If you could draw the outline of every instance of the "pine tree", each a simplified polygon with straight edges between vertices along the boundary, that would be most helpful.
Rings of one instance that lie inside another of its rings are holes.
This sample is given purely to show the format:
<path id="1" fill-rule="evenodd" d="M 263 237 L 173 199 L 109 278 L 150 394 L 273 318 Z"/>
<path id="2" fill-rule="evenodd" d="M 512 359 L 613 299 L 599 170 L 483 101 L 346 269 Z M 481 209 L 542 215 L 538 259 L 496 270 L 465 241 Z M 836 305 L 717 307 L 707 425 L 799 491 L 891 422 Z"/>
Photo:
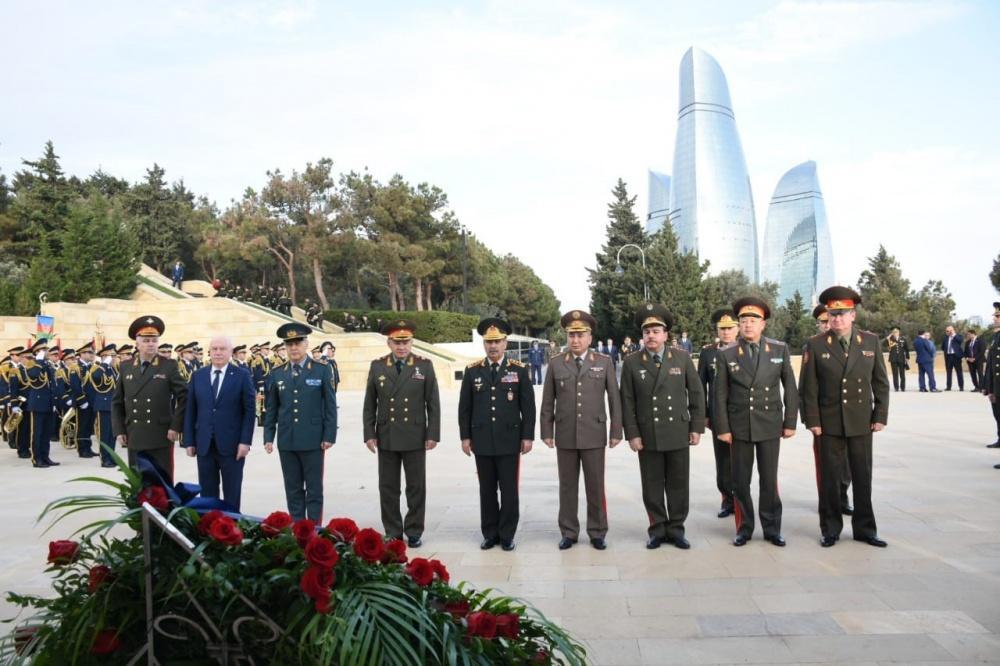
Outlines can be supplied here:
<path id="1" fill-rule="evenodd" d="M 27 262 L 40 243 L 48 243 L 53 254 L 59 254 L 58 235 L 65 227 L 69 216 L 70 205 L 77 194 L 65 178 L 52 142 L 48 141 L 39 160 L 21 160 L 26 168 L 14 174 L 13 185 L 14 197 L 10 213 L 17 223 L 17 230 L 11 248 L 13 258 Z"/>
<path id="2" fill-rule="evenodd" d="M 679 337 L 686 330 L 693 341 L 700 338 L 700 332 L 708 328 L 712 306 L 705 299 L 704 279 L 708 268 L 708 262 L 701 262 L 695 253 L 680 251 L 677 237 L 671 225 L 666 224 L 651 237 L 647 256 L 650 279 L 650 300 L 663 303 L 671 312 L 675 319 L 671 336 Z M 633 324 L 629 334 L 634 335 L 638 333 Z"/>
<path id="3" fill-rule="evenodd" d="M 634 210 L 636 196 L 629 196 L 626 183 L 620 177 L 612 191 L 613 200 L 608 205 L 607 215 L 609 222 L 606 231 L 606 240 L 601 252 L 596 255 L 596 268 L 588 270 L 591 293 L 590 310 L 598 322 L 598 330 L 594 332 L 594 340 L 612 338 L 617 342 L 627 335 L 635 337 L 633 318 L 635 310 L 644 299 L 644 284 L 648 284 L 647 272 L 643 270 L 641 253 L 633 247 L 622 249 L 627 244 L 637 245 L 646 252 L 647 237 Z M 618 275 L 619 257 L 622 273 Z"/>

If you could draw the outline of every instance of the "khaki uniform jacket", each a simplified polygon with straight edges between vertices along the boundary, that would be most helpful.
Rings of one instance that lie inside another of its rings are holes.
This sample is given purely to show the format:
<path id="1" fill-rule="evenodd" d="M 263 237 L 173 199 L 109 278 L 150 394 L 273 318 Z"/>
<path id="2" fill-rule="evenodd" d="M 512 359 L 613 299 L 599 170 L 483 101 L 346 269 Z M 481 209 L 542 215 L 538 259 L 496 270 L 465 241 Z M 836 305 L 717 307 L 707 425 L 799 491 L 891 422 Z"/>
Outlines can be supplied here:
<path id="1" fill-rule="evenodd" d="M 714 393 L 713 428 L 717 435 L 732 433 L 734 439 L 756 442 L 780 438 L 784 429 L 794 430 L 796 426 L 799 395 L 791 365 L 789 347 L 783 342 L 764 337 L 759 342 L 759 358 L 755 363 L 745 349 L 746 342 L 741 339 L 721 350 L 717 362 Z"/>
<path id="2" fill-rule="evenodd" d="M 626 358 L 622 367 L 621 391 L 623 411 L 624 432 L 626 439 L 641 437 L 644 451 L 665 451 L 688 448 L 690 432 L 703 433 L 705 426 L 705 397 L 700 379 L 690 356 L 686 351 L 665 347 L 661 354 L 661 366 L 658 370 L 651 354 L 644 350 L 633 353 Z"/>
<path id="3" fill-rule="evenodd" d="M 495 456 L 516 454 L 520 453 L 522 440 L 533 440 L 536 416 L 533 386 L 526 366 L 518 361 L 504 358 L 499 365 L 496 381 L 493 382 L 489 359 L 478 360 L 466 368 L 461 386 L 458 413 L 460 436 L 463 440 L 470 439 L 473 452 L 477 455 Z"/>
<path id="4" fill-rule="evenodd" d="M 137 451 L 169 447 L 173 444 L 167 438 L 167 430 L 183 432 L 187 393 L 187 385 L 180 373 L 176 360 L 154 357 L 145 371 L 141 372 L 141 364 L 138 354 L 133 360 L 121 365 L 119 378 L 112 401 L 111 415 L 113 436 L 127 435 L 127 447 Z"/>
<path id="5" fill-rule="evenodd" d="M 377 439 L 379 448 L 390 451 L 407 451 L 424 449 L 426 440 L 440 441 L 440 404 L 438 387 L 432 363 L 428 359 L 412 354 L 407 357 L 401 373 L 397 374 L 392 353 L 372 361 L 369 372 L 363 410 L 364 440 Z"/>
<path id="6" fill-rule="evenodd" d="M 556 447 L 567 449 L 599 448 L 607 446 L 609 437 L 609 418 L 605 403 L 605 396 L 610 410 L 610 439 L 622 439 L 622 411 L 619 389 L 611 357 L 587 350 L 581 370 L 578 374 L 573 353 L 567 352 L 551 357 L 544 384 L 540 417 L 541 439 L 554 438 Z"/>
<path id="7" fill-rule="evenodd" d="M 807 428 L 821 426 L 824 434 L 843 437 L 853 437 L 870 433 L 872 423 L 887 423 L 889 395 L 889 387 L 884 359 L 879 338 L 873 334 L 855 328 L 851 332 L 851 345 L 846 356 L 834 333 L 830 332 L 817 335 L 807 341 L 803 352 L 800 376 L 800 390 L 802 419 Z"/>

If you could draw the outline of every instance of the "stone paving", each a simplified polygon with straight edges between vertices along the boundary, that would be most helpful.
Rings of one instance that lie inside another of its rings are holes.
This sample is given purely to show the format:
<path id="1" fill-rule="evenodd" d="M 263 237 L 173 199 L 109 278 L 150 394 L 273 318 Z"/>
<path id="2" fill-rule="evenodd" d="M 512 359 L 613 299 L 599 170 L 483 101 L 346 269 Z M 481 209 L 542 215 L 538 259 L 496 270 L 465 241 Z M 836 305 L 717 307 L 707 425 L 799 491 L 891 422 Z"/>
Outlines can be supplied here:
<path id="1" fill-rule="evenodd" d="M 853 663 L 1000 664 L 1000 469 L 1000 451 L 983 448 L 996 434 L 985 397 L 968 393 L 919 394 L 893 392 L 888 429 L 875 439 L 874 500 L 880 535 L 891 544 L 884 551 L 851 540 L 849 526 L 838 546 L 824 550 L 818 543 L 815 480 L 810 435 L 802 429 L 782 446 L 780 477 L 787 548 L 776 548 L 758 537 L 742 549 L 731 546 L 735 523 L 715 516 L 718 506 L 711 443 L 703 441 L 691 455 L 691 510 L 686 527 L 693 549 L 683 552 L 668 545 L 651 552 L 644 548 L 646 517 L 641 503 L 637 458 L 624 444 L 608 453 L 609 548 L 601 553 L 582 543 L 565 552 L 557 551 L 555 454 L 540 443 L 523 460 L 521 479 L 521 520 L 515 552 L 479 551 L 477 486 L 473 462 L 460 452 L 455 423 L 457 391 L 442 393 L 444 441 L 429 456 L 428 522 L 421 554 L 443 558 L 454 577 L 523 597 L 584 641 L 595 664 Z M 61 467 L 36 471 L 9 451 L 0 467 L 2 543 L 0 554 L 0 590 L 44 593 L 49 587 L 43 570 L 48 541 L 69 534 L 61 524 L 46 534 L 33 520 L 46 502 L 67 494 L 96 491 L 96 486 L 62 483 L 79 475 L 111 476 L 111 472 L 66 450 L 52 450 Z M 339 444 L 328 454 L 325 485 L 327 517 L 352 516 L 361 526 L 379 526 L 375 457 L 361 445 L 361 392 L 341 393 Z M 278 459 L 256 445 L 247 464 L 243 510 L 259 516 L 284 506 Z M 194 460 L 178 455 L 178 479 L 196 481 Z M 0 601 L 0 618 L 12 617 L 11 605 Z"/>

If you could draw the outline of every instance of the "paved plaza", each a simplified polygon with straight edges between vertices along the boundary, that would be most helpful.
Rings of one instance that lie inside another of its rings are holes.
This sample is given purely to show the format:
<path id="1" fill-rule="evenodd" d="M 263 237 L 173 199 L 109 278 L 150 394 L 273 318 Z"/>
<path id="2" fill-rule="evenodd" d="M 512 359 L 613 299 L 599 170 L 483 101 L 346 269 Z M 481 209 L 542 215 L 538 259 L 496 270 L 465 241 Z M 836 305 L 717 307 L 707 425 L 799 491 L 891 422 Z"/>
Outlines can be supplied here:
<path id="1" fill-rule="evenodd" d="M 983 448 L 996 434 L 985 397 L 968 393 L 921 394 L 914 390 L 892 394 L 888 429 L 875 438 L 874 502 L 880 535 L 890 543 L 884 551 L 850 540 L 850 526 L 837 546 L 820 548 L 811 435 L 800 426 L 794 439 L 783 441 L 780 470 L 786 549 L 762 541 L 759 525 L 753 541 L 743 548 L 732 547 L 733 518 L 718 519 L 711 440 L 705 438 L 691 455 L 691 510 L 686 529 L 693 548 L 684 552 L 667 545 L 651 552 L 644 549 L 646 518 L 641 501 L 637 458 L 624 443 L 607 454 L 608 550 L 599 553 L 584 542 L 565 552 L 558 551 L 556 454 L 539 442 L 523 460 L 521 475 L 521 519 L 515 552 L 480 551 L 478 494 L 474 463 L 460 452 L 456 422 L 457 390 L 442 393 L 444 441 L 428 457 L 427 529 L 420 555 L 441 557 L 456 580 L 462 579 L 526 599 L 586 643 L 595 664 L 853 663 L 1000 664 L 1000 469 L 1000 451 Z M 5 448 L 0 466 L 2 544 L 0 551 L 0 589 L 46 593 L 45 560 L 48 540 L 67 537 L 69 529 L 60 525 L 47 534 L 34 520 L 44 503 L 67 494 L 101 492 L 98 486 L 63 483 L 76 476 L 118 474 L 60 448 L 52 448 L 60 467 L 36 470 Z M 349 515 L 361 525 L 380 528 L 375 457 L 361 444 L 361 392 L 340 394 L 340 435 L 325 464 L 326 518 Z M 278 459 L 255 446 L 247 463 L 243 510 L 256 516 L 285 508 Z M 178 455 L 178 480 L 196 480 L 194 459 Z M 13 609 L 2 601 L 0 617 L 10 618 Z"/>

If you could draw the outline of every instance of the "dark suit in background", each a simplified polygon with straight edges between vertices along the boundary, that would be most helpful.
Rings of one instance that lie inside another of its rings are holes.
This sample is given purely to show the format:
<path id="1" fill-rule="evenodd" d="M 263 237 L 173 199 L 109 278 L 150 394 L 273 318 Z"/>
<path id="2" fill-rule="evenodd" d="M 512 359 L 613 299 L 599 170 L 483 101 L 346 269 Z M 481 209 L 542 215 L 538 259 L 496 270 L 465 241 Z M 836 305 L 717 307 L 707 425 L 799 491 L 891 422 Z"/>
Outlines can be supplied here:
<path id="1" fill-rule="evenodd" d="M 962 336 L 956 332 L 954 335 L 945 335 L 942 339 L 941 348 L 944 355 L 946 371 L 946 390 L 951 390 L 952 386 L 952 371 L 954 370 L 957 375 L 957 383 L 960 391 L 964 389 L 964 383 L 962 365 L 963 351 Z"/>
<path id="2" fill-rule="evenodd" d="M 985 357 L 985 346 L 982 340 L 977 337 L 968 340 L 965 344 L 963 356 L 967 364 L 974 391 L 981 391 L 983 380 L 983 365 Z"/>
<path id="3" fill-rule="evenodd" d="M 936 382 L 934 372 L 934 358 L 936 354 L 936 349 L 932 341 L 919 335 L 914 342 L 914 347 L 916 354 L 918 369 L 918 381 L 920 391 L 927 391 L 928 387 L 932 391 L 936 391 Z M 928 380 L 925 384 L 925 376 Z"/>
<path id="4" fill-rule="evenodd" d="M 245 459 L 237 459 L 238 444 L 252 444 L 255 414 L 255 392 L 249 371 L 232 364 L 220 369 L 218 395 L 213 390 L 216 368 L 210 365 L 195 371 L 189 383 L 184 426 L 184 444 L 189 447 L 196 447 L 199 482 L 202 496 L 219 498 L 221 475 L 222 498 L 239 512 Z"/>

